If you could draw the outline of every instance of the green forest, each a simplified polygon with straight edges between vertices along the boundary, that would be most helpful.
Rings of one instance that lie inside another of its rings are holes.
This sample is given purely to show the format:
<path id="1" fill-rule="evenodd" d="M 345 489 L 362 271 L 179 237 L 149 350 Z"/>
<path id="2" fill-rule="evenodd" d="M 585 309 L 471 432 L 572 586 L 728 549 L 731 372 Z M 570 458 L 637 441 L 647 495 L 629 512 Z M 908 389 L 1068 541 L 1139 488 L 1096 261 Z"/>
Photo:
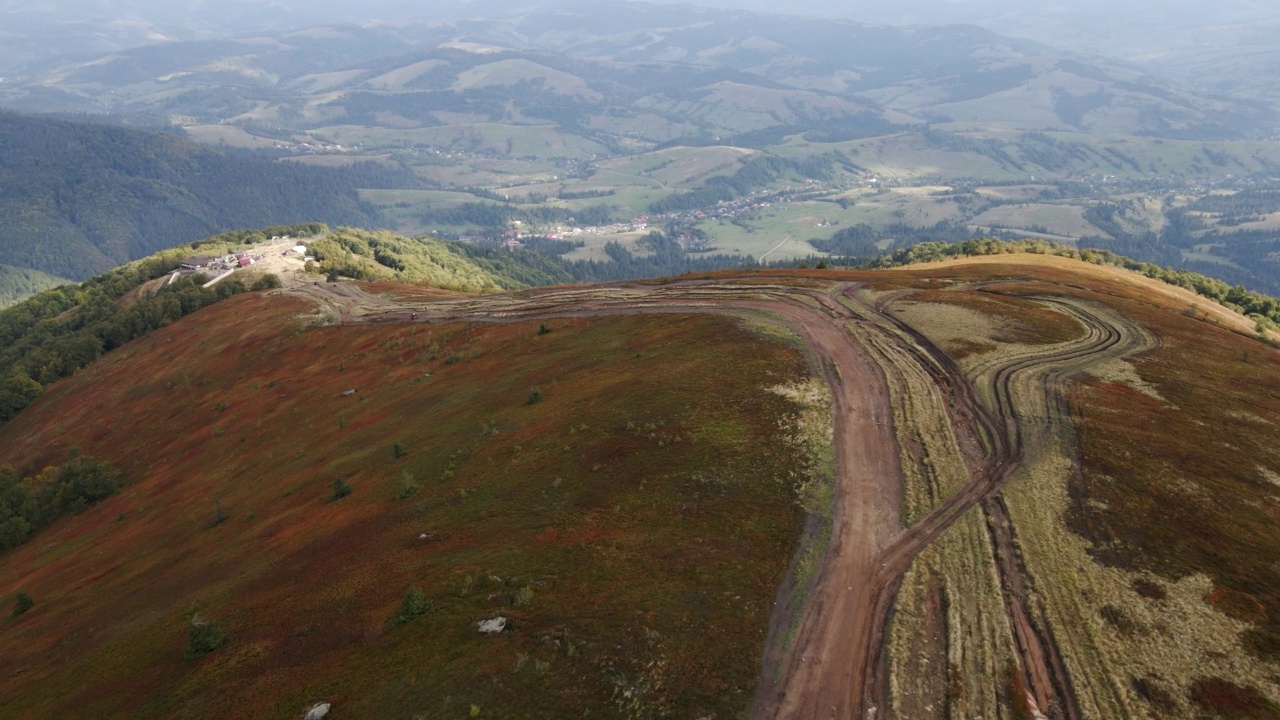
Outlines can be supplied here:
<path id="1" fill-rule="evenodd" d="M 531 247 L 515 249 L 464 242 L 451 242 L 428 238 L 409 238 L 387 232 L 340 228 L 327 236 L 310 242 L 309 247 L 316 260 L 316 269 L 331 279 L 391 280 L 471 292 L 495 292 L 564 283 L 630 280 L 755 265 L 751 258 L 737 255 L 697 255 L 685 253 L 679 244 L 660 231 L 651 232 L 636 243 L 643 254 L 634 253 L 614 241 L 604 246 L 609 261 L 566 260 L 558 256 L 573 249 L 572 243 L 561 241 L 531 242 Z"/>
<path id="2" fill-rule="evenodd" d="M 262 277 L 251 289 L 234 277 L 208 290 L 200 286 L 208 279 L 199 273 L 159 287 L 154 293 L 139 293 L 128 304 L 120 301 L 145 283 L 171 273 L 192 248 L 218 254 L 279 234 L 305 236 L 328 231 L 323 224 L 311 223 L 294 226 L 278 226 L 259 231 L 240 231 L 215 236 L 139 260 L 97 276 L 80 284 L 67 284 L 47 290 L 0 311 L 0 423 L 9 420 L 38 397 L 47 386 L 89 364 L 111 350 L 204 307 L 248 290 L 275 287 L 278 280 L 271 276 Z"/>
<path id="3" fill-rule="evenodd" d="M 5 265 L 0 265 L 0 308 L 4 308 L 39 292 L 68 282 L 68 281 L 33 269 L 12 267 Z"/>
<path id="4" fill-rule="evenodd" d="M 534 252 L 513 253 L 503 249 L 443 241 L 431 238 L 410 238 L 383 231 L 372 231 L 350 228 L 341 228 L 308 243 L 309 251 L 315 258 L 315 269 L 330 279 L 391 280 L 451 290 L 482 293 L 491 293 L 573 281 L 559 261 Z"/>
<path id="5" fill-rule="evenodd" d="M 76 123 L 0 111 L 0 263 L 37 269 L 58 276 L 81 279 L 166 248 L 236 228 L 315 220 L 341 225 L 378 225 L 378 211 L 360 201 L 356 187 L 381 187 L 391 182 L 386 169 L 372 163 L 344 169 L 318 168 L 260 157 L 222 153 L 167 133 L 147 132 L 102 124 Z"/>
<path id="6" fill-rule="evenodd" d="M 98 461 L 73 450 L 62 466 L 46 468 L 32 476 L 24 478 L 13 468 L 0 466 L 0 549 L 11 550 L 26 541 L 37 531 L 65 514 L 78 514 L 93 504 L 117 492 L 121 483 L 121 473 L 104 461 Z"/>

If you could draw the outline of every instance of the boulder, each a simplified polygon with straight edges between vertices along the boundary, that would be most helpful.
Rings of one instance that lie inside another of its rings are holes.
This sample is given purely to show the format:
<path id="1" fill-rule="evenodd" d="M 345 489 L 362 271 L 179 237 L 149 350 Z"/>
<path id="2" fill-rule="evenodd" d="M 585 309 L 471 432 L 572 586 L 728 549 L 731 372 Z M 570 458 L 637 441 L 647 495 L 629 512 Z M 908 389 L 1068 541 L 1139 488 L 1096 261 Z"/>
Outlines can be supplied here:
<path id="1" fill-rule="evenodd" d="M 485 634 L 498 634 L 503 632 L 507 622 L 507 618 L 501 617 L 480 621 L 477 624 L 479 631 Z"/>
<path id="2" fill-rule="evenodd" d="M 304 720 L 324 720 L 329 714 L 331 707 L 331 703 L 327 702 L 322 702 L 316 704 L 309 709 L 304 717 Z"/>

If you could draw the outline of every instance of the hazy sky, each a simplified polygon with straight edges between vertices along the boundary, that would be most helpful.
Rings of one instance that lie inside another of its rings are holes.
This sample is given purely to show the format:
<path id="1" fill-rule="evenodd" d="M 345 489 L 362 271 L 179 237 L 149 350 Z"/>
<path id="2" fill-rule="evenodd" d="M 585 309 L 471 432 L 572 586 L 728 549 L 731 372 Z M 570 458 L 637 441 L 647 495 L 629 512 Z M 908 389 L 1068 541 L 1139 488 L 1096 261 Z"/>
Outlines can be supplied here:
<path id="1" fill-rule="evenodd" d="M 758 11 L 836 16 L 876 24 L 929 24 L 974 23 L 1011 36 L 1028 38 L 1074 50 L 1131 58 L 1149 57 L 1166 45 L 1192 46 L 1201 43 L 1223 47 L 1272 41 L 1280 46 L 1280 3 L 1276 0 L 1061 0 L 1047 5 L 1026 0 L 893 0 L 884 3 L 861 0 L 699 0 L 687 4 Z M 58 48 L 43 46 L 49 40 L 74 45 L 72 27 L 95 49 L 119 48 L 159 41 L 232 36 L 326 24 L 402 18 L 442 17 L 459 13 L 474 17 L 505 16 L 540 6 L 586 4 L 597 10 L 611 0 L 280 0 L 0 0 L 0 55 L 25 46 L 26 54 L 53 53 Z"/>
<path id="2" fill-rule="evenodd" d="M 1280 15 L 1280 4 L 1270 0 L 1070 0 L 1045 4 L 1023 0 L 895 0 L 888 2 L 821 0 L 706 0 L 689 4 L 778 12 L 796 12 L 835 15 L 873 22 L 990 22 L 1010 18 L 1053 20 L 1062 18 L 1105 19 L 1139 15 L 1159 23 L 1169 22 L 1211 25 Z M 0 0 L 0 10 L 18 15 L 61 20 L 76 18 L 131 18 L 155 22 L 232 25 L 239 19 L 247 24 L 269 18 L 311 18 L 323 20 L 364 20 L 377 18 L 438 15 L 464 3 L 456 0 L 161 0 Z M 501 0 L 465 3 L 472 13 L 482 14 L 486 4 L 509 8 L 532 7 L 546 2 Z"/>

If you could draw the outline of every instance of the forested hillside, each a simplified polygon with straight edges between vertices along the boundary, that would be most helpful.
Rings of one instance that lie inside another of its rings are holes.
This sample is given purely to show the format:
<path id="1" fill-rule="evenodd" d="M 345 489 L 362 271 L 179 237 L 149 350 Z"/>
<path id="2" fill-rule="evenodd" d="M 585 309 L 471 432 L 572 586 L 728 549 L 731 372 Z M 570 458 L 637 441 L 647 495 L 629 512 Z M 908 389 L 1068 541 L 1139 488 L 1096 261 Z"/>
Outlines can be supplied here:
<path id="1" fill-rule="evenodd" d="M 62 279 L 36 270 L 0 265 L 0 308 L 4 308 L 29 296 L 67 282 Z"/>
<path id="2" fill-rule="evenodd" d="M 79 280 L 156 251 L 230 229 L 315 220 L 338 224 L 377 225 L 377 211 L 363 204 L 356 194 L 356 185 L 376 186 L 378 171 L 369 168 L 327 169 L 222 153 L 168 134 L 145 132 L 98 124 L 76 123 L 0 112 L 0 262 Z"/>

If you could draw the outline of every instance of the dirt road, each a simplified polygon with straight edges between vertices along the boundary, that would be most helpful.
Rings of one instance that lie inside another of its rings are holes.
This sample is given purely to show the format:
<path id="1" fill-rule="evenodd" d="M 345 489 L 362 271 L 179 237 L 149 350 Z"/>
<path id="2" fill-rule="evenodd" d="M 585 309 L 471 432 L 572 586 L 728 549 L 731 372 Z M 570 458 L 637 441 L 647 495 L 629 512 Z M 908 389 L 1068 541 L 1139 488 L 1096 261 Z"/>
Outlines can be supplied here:
<path id="1" fill-rule="evenodd" d="M 1064 666 L 1052 638 L 1040 635 L 1028 609 L 1011 526 L 1001 514 L 996 494 L 1021 463 L 1024 427 L 1039 420 L 1020 416 L 1017 400 L 1023 392 L 1041 392 L 1056 399 L 1061 382 L 1088 364 L 1122 356 L 1144 347 L 1144 335 L 1110 314 L 1077 301 L 1047 298 L 1042 301 L 1078 319 L 1088 330 L 1083 338 L 1014 357 L 974 375 L 983 379 L 977 387 L 950 357 L 884 308 L 859 301 L 851 284 L 837 284 L 827 292 L 756 279 L 750 284 L 696 280 L 657 286 L 633 284 L 556 289 L 442 302 L 402 301 L 367 294 L 358 286 L 343 283 L 297 286 L 289 291 L 313 299 L 340 322 L 416 321 L 501 322 L 615 314 L 706 312 L 726 313 L 765 312 L 789 326 L 803 339 L 833 398 L 837 474 L 831 539 L 824 562 L 778 673 L 764 676 L 752 715 L 757 718 L 872 718 L 885 706 L 884 635 L 896 593 L 913 558 L 964 514 L 980 504 L 996 519 L 992 532 L 1008 610 L 1028 688 L 1040 708 L 1061 708 L 1063 717 L 1077 718 Z M 917 363 L 947 399 L 948 419 L 962 436 L 977 438 L 966 453 L 971 481 L 911 528 L 901 528 L 899 517 L 902 472 L 885 376 L 901 361 Z M 882 349 L 891 345 L 895 351 L 891 360 Z"/>

